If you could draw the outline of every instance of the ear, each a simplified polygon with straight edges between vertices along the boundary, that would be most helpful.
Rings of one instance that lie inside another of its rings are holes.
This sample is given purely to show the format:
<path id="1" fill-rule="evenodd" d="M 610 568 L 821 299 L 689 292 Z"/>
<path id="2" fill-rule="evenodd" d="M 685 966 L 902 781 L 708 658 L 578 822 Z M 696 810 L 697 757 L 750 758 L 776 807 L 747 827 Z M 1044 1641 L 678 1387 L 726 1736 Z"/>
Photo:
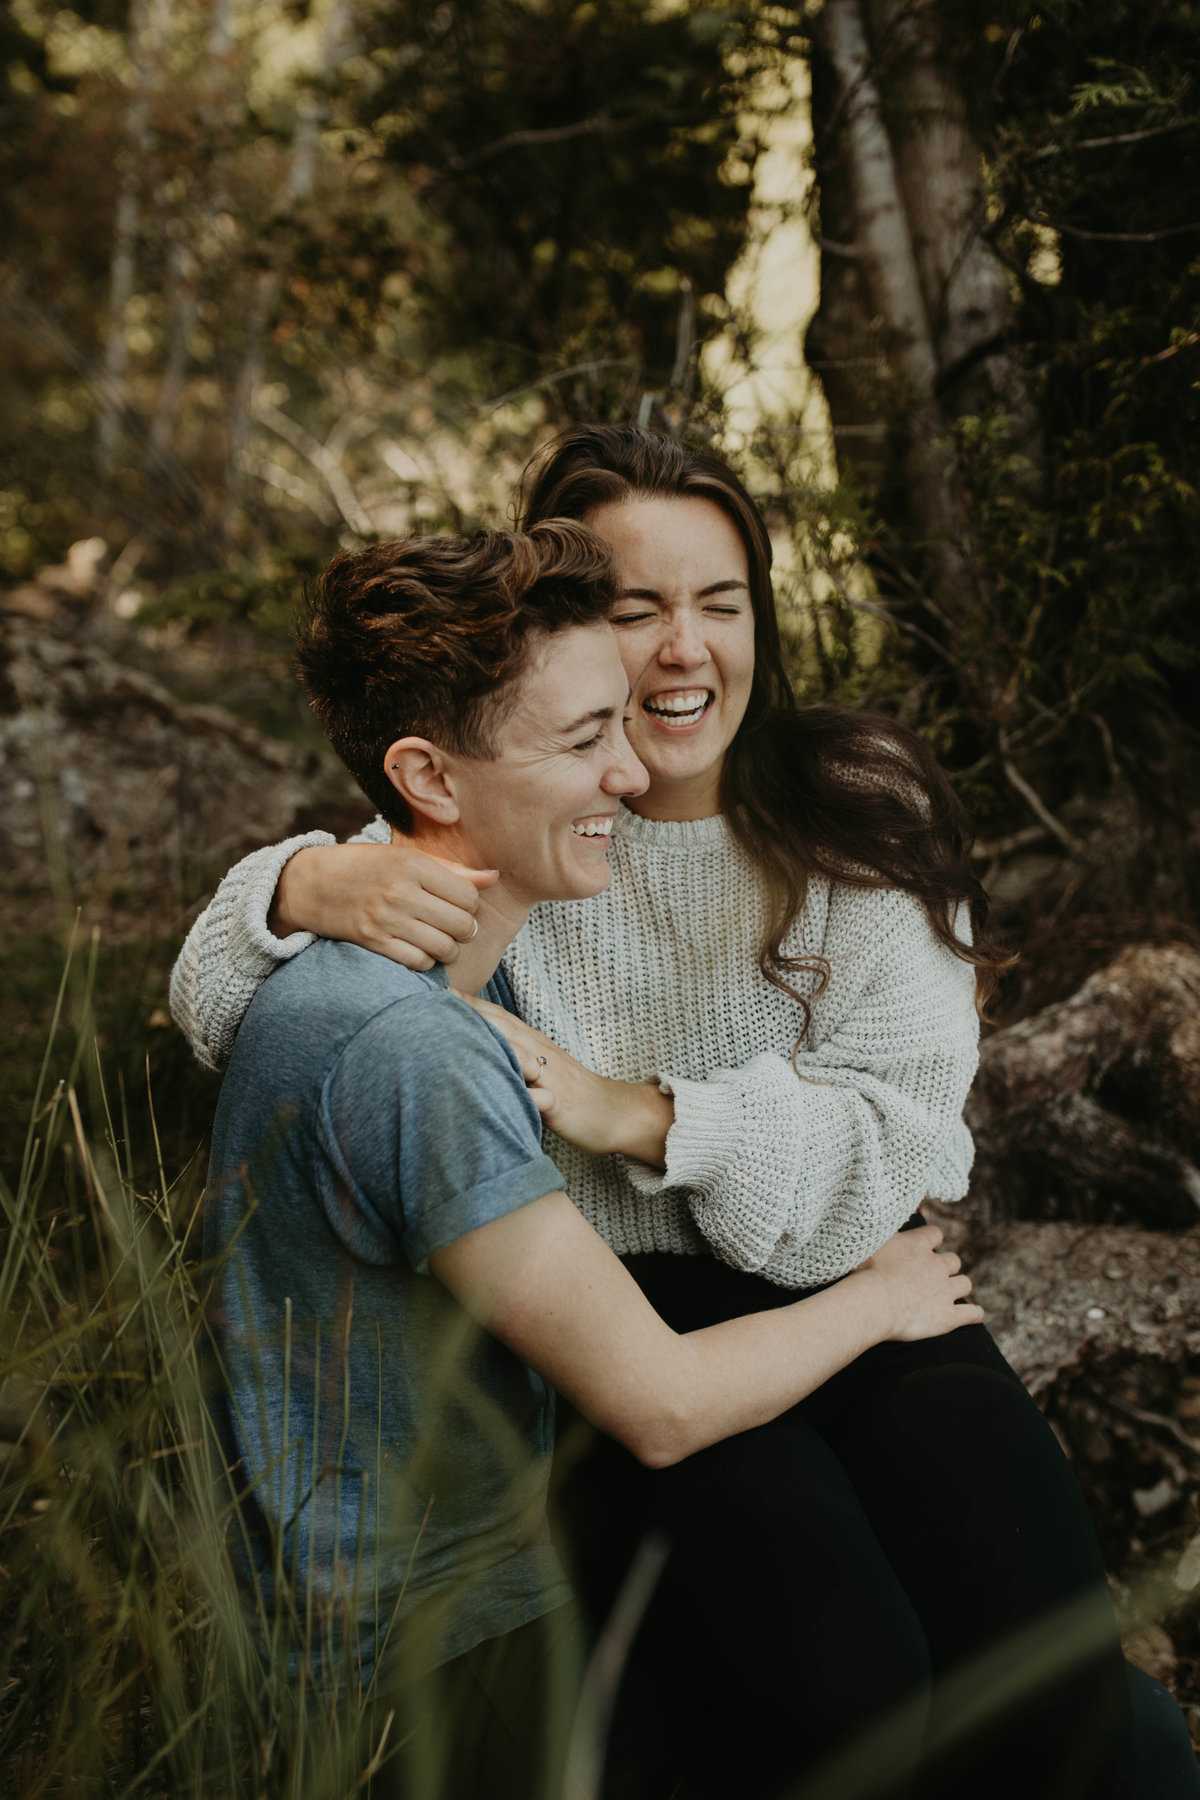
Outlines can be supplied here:
<path id="1" fill-rule="evenodd" d="M 405 737 L 394 742 L 385 753 L 384 766 L 387 777 L 411 809 L 416 819 L 444 826 L 458 824 L 460 814 L 450 776 L 451 759 L 446 752 L 427 740 L 416 737 Z"/>

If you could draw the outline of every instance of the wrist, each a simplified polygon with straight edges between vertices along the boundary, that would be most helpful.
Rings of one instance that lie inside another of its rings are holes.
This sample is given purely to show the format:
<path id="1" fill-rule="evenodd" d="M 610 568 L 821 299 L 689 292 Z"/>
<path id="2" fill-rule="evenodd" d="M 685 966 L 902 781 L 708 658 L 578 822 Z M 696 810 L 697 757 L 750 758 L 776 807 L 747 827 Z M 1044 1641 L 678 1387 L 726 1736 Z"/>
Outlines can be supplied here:
<path id="1" fill-rule="evenodd" d="M 268 914 L 268 928 L 276 937 L 283 938 L 302 931 L 318 931 L 318 926 L 313 922 L 315 910 L 311 900 L 310 879 L 317 871 L 319 860 L 338 853 L 339 845 L 308 846 L 297 851 L 290 857 L 281 870 Z"/>
<path id="2" fill-rule="evenodd" d="M 636 1083 L 611 1081 L 607 1084 L 614 1090 L 613 1139 L 609 1147 L 612 1152 L 623 1154 L 657 1168 L 665 1168 L 667 1135 L 674 1120 L 674 1102 L 671 1096 L 663 1094 L 655 1082 Z"/>
<path id="3" fill-rule="evenodd" d="M 876 1269 L 867 1267 L 856 1269 L 844 1278 L 844 1285 L 853 1288 L 868 1347 L 890 1340 L 895 1334 L 897 1323 L 893 1297 L 887 1278 Z"/>

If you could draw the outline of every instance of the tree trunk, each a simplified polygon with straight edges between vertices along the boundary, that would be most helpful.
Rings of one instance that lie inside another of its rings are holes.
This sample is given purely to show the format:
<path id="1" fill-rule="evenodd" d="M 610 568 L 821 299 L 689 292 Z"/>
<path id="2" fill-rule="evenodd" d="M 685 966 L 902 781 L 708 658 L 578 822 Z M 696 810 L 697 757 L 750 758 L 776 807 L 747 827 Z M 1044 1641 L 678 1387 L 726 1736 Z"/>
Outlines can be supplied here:
<path id="1" fill-rule="evenodd" d="M 151 440 L 156 452 L 167 453 L 173 448 L 176 424 L 189 364 L 189 342 L 197 320 L 199 299 L 197 266 L 188 240 L 202 235 L 208 222 L 224 208 L 224 198 L 210 162 L 202 178 L 204 185 L 196 215 L 176 222 L 177 234 L 173 237 L 168 257 L 167 282 L 169 301 L 168 349 L 151 429 Z M 227 66 L 232 43 L 234 0 L 216 0 L 207 48 L 207 68 L 198 110 L 204 130 L 209 133 L 227 120 L 229 108 Z"/>
<path id="2" fill-rule="evenodd" d="M 886 98 L 898 173 L 938 364 L 938 390 L 943 412 L 951 417 L 999 403 L 1011 415 L 1014 436 L 1032 466 L 1038 459 L 1037 423 L 1024 370 L 1008 344 L 1014 314 L 1008 276 L 984 234 L 987 221 L 980 154 L 968 126 L 964 97 L 946 62 L 936 0 L 869 0 L 877 58 L 886 68 Z"/>
<path id="3" fill-rule="evenodd" d="M 130 46 L 134 67 L 134 82 L 127 123 L 127 141 L 119 178 L 110 273 L 109 322 L 103 364 L 101 403 L 97 435 L 97 464 L 103 476 L 111 473 L 121 433 L 122 417 L 128 406 L 127 383 L 129 356 L 126 315 L 134 287 L 141 214 L 141 196 L 152 144 L 151 100 L 163 72 L 174 0 L 138 0 L 130 21 Z"/>
<path id="4" fill-rule="evenodd" d="M 276 306 L 282 279 L 282 264 L 279 256 L 257 273 L 251 297 L 245 347 L 235 389 L 230 423 L 225 516 L 227 523 L 240 501 L 242 490 L 242 464 L 251 428 L 255 393 L 262 380 L 267 334 Z M 334 71 L 352 15 L 352 0 L 333 0 L 325 19 L 319 62 L 312 89 L 301 97 L 284 181 L 273 218 L 283 220 L 311 194 L 315 174 L 318 136 L 328 110 L 324 89 Z"/>
<path id="5" fill-rule="evenodd" d="M 886 391 L 891 424 L 900 428 L 907 500 L 922 552 L 930 595 L 940 615 L 953 617 L 974 595 L 975 575 L 968 552 L 959 479 L 937 395 L 940 365 L 897 164 L 887 126 L 860 0 L 828 0 L 814 21 L 814 38 L 833 75 L 837 100 L 836 136 L 842 147 L 855 228 L 852 247 L 862 261 L 863 292 L 878 320 L 891 377 Z"/>

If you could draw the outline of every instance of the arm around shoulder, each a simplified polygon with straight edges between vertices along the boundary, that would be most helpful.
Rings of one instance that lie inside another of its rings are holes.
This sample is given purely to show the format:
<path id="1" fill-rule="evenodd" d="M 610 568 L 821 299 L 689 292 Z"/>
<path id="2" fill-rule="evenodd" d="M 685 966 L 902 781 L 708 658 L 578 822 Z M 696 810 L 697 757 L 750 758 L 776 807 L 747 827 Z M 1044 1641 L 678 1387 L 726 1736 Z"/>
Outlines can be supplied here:
<path id="1" fill-rule="evenodd" d="M 269 915 L 280 874 L 292 856 L 308 848 L 335 843 L 329 833 L 313 832 L 255 851 L 235 864 L 223 879 L 207 909 L 195 920 L 172 971 L 170 993 L 171 1013 L 203 1066 L 219 1071 L 228 1060 L 239 1025 L 261 983 L 274 968 L 312 943 L 312 933 L 298 932 L 280 938 L 270 929 Z"/>

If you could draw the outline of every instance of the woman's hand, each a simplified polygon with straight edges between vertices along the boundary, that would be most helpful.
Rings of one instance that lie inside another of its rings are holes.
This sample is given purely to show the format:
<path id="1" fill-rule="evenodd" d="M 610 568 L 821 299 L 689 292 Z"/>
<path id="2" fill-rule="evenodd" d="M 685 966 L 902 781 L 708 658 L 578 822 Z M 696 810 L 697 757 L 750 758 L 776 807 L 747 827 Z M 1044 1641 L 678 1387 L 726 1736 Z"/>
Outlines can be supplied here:
<path id="1" fill-rule="evenodd" d="M 291 857 L 282 871 L 268 923 L 277 937 L 305 929 L 324 937 L 355 943 L 414 970 L 428 970 L 434 962 L 453 963 L 461 945 L 473 939 L 479 891 L 495 883 L 498 871 L 474 870 L 440 860 L 412 846 L 364 843 L 306 848 Z"/>
<path id="2" fill-rule="evenodd" d="M 547 1126 L 572 1143 L 595 1154 L 622 1153 L 659 1167 L 665 1166 L 666 1135 L 674 1118 L 674 1102 L 653 1083 L 631 1083 L 603 1077 L 568 1055 L 550 1039 L 492 1002 L 463 997 L 510 1042 L 531 1095 Z"/>
<path id="3" fill-rule="evenodd" d="M 984 1310 L 976 1303 L 963 1303 L 973 1287 L 970 1278 L 961 1272 L 961 1259 L 953 1252 L 939 1250 L 944 1235 L 937 1226 L 927 1225 L 897 1232 L 854 1273 L 875 1278 L 884 1304 L 890 1308 L 890 1326 L 885 1335 L 888 1340 L 909 1342 L 943 1335 L 961 1326 L 982 1322 Z"/>

